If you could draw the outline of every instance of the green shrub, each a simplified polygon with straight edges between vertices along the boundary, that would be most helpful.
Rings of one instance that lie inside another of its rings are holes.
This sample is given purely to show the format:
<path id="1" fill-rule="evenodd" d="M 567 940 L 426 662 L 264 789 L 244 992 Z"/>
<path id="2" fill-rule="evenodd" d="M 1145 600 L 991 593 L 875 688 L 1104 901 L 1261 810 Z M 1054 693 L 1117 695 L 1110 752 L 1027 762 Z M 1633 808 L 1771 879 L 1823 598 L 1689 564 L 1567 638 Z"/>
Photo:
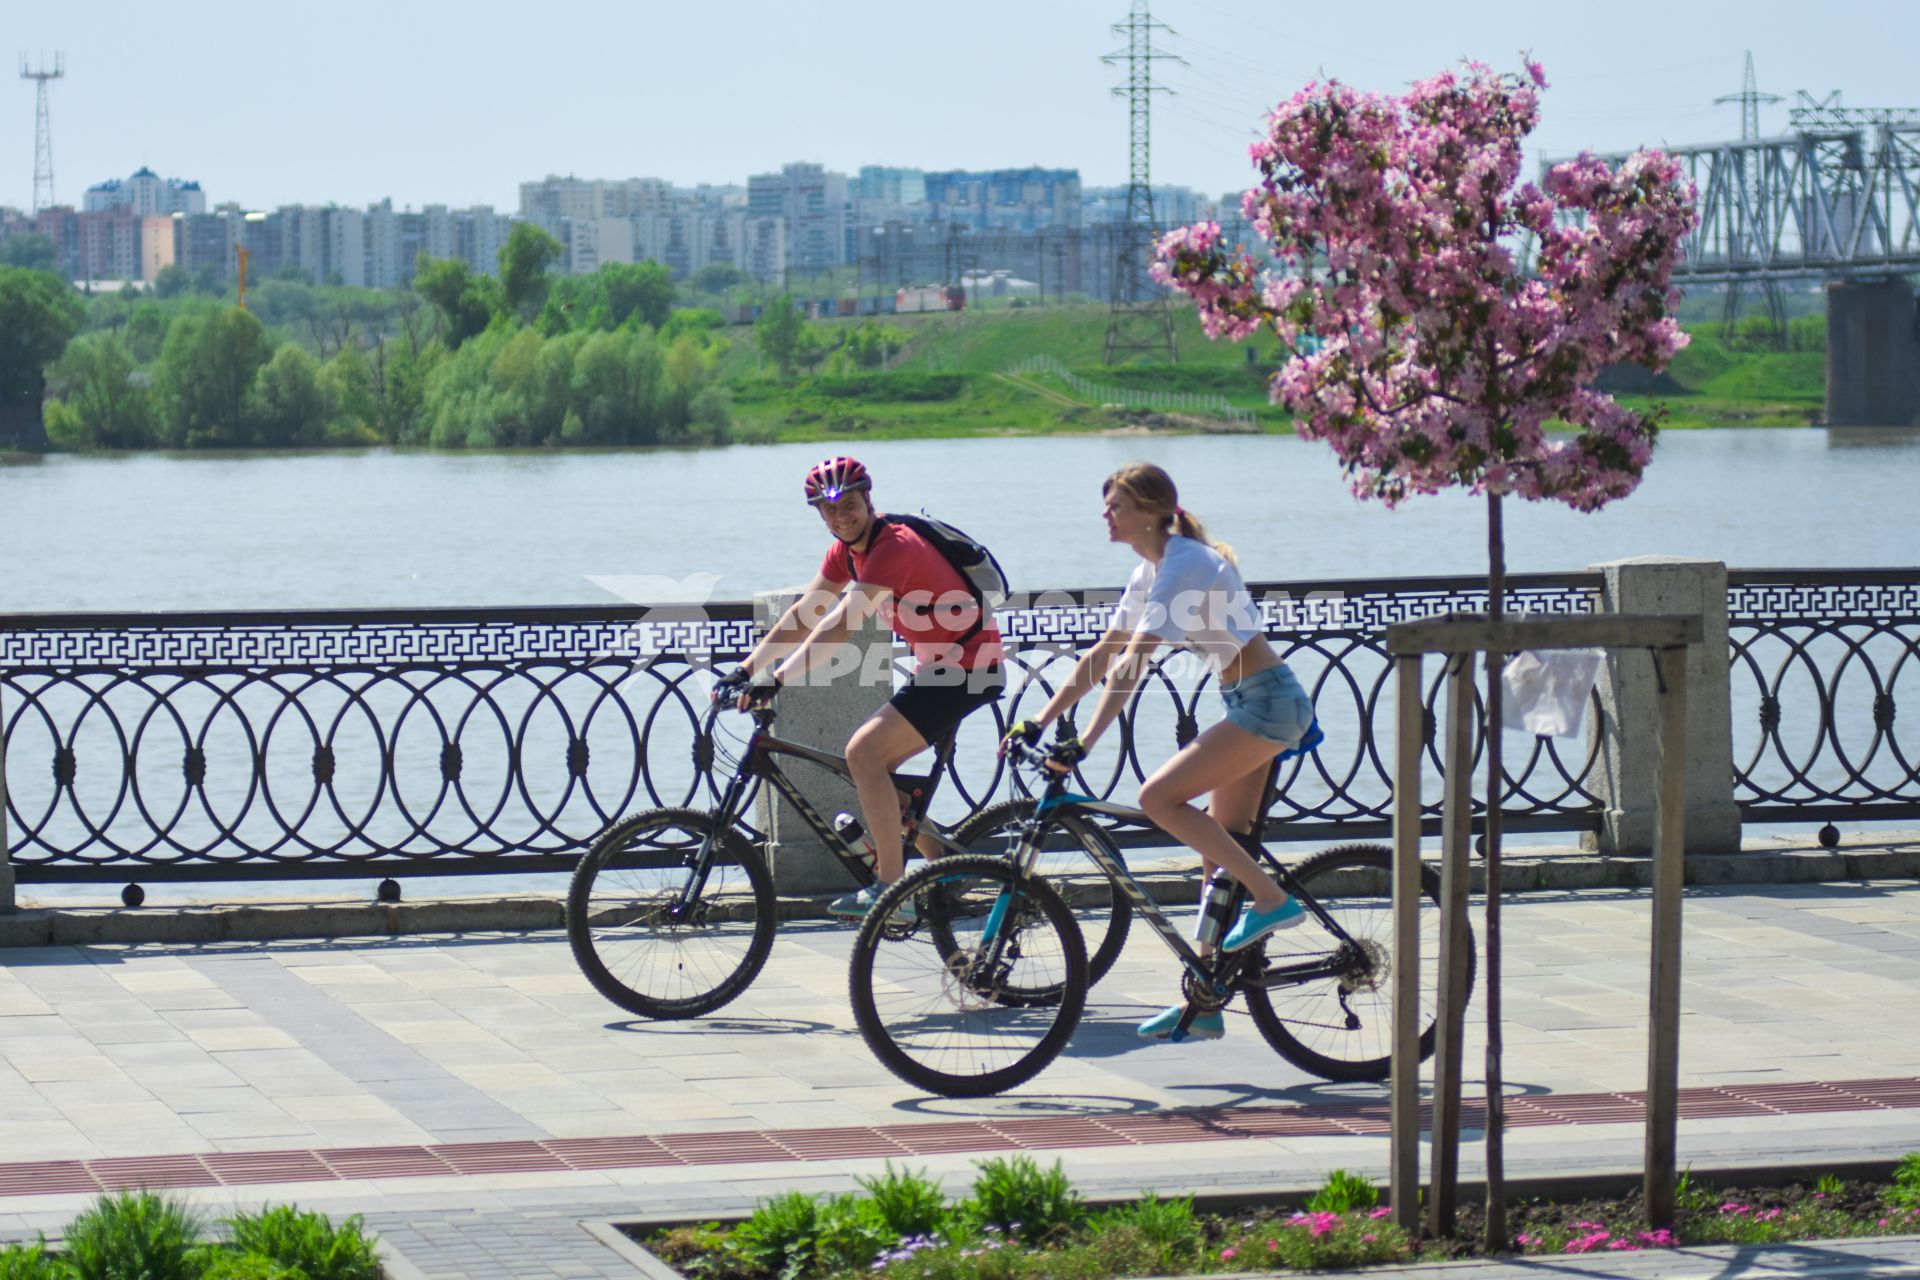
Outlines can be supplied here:
<path id="1" fill-rule="evenodd" d="M 1029 1156 L 1022 1154 L 1007 1158 L 996 1158 L 981 1162 L 970 1200 L 963 1208 L 968 1219 L 982 1227 L 990 1226 L 1015 1233 L 1023 1240 L 1037 1241 L 1060 1228 L 1072 1228 L 1085 1217 L 1085 1206 L 1057 1160 L 1050 1170 L 1042 1171 Z"/>
<path id="2" fill-rule="evenodd" d="M 238 1252 L 227 1249 L 210 1250 L 210 1259 L 200 1280 L 309 1280 L 305 1272 L 288 1266 L 269 1256 L 253 1252 Z"/>
<path id="3" fill-rule="evenodd" d="M 896 1239 L 918 1236 L 930 1236 L 944 1229 L 949 1216 L 944 1194 L 939 1184 L 926 1177 L 923 1171 L 895 1170 L 889 1161 L 882 1176 L 875 1178 L 860 1177 L 855 1180 L 871 1200 L 881 1220 Z"/>
<path id="4" fill-rule="evenodd" d="M 378 1280 L 381 1271 L 374 1239 L 364 1234 L 361 1218 L 355 1214 L 336 1227 L 324 1213 L 300 1210 L 294 1205 L 279 1205 L 250 1214 L 244 1212 L 226 1220 L 232 1231 L 234 1244 L 242 1251 L 259 1254 L 297 1270 L 309 1280 Z"/>
<path id="5" fill-rule="evenodd" d="M 1141 1200 L 1108 1208 L 1089 1223 L 1089 1247 L 1118 1262 L 1129 1253 L 1141 1255 L 1140 1264 L 1127 1269 L 1173 1275 L 1186 1269 L 1183 1264 L 1203 1241 L 1202 1229 L 1194 1215 L 1191 1197 L 1162 1199 L 1155 1193 L 1147 1193 Z"/>
<path id="6" fill-rule="evenodd" d="M 1893 1176 L 1893 1187 L 1888 1196 L 1890 1201 L 1903 1207 L 1920 1208 L 1920 1152 L 1910 1152 L 1905 1155 L 1896 1167 Z"/>
<path id="7" fill-rule="evenodd" d="M 872 1200 L 856 1193 L 846 1193 L 819 1203 L 811 1262 L 812 1269 L 820 1274 L 849 1270 L 864 1270 L 882 1253 L 899 1240 L 899 1235 L 891 1230 Z"/>
<path id="8" fill-rule="evenodd" d="M 818 1222 L 820 1202 L 818 1195 L 792 1191 L 762 1202 L 748 1219 L 733 1230 L 728 1237 L 728 1251 L 752 1269 L 788 1277 L 797 1276 L 811 1261 Z"/>
<path id="9" fill-rule="evenodd" d="M 47 1254 L 43 1240 L 32 1244 L 0 1245 L 0 1280 L 63 1280 L 69 1273 L 53 1258 Z"/>
<path id="10" fill-rule="evenodd" d="M 1371 1210 L 1379 1204 L 1379 1189 L 1368 1179 L 1341 1169 L 1335 1169 L 1329 1173 L 1321 1187 L 1308 1201 L 1306 1207 L 1311 1212 L 1329 1212 L 1343 1215 L 1357 1211 Z"/>
<path id="11" fill-rule="evenodd" d="M 804 383 L 804 390 L 833 398 L 912 402 L 934 402 L 954 399 L 966 388 L 967 375 L 956 373 L 887 372 L 816 377 Z"/>
<path id="12" fill-rule="evenodd" d="M 186 1206 L 148 1191 L 126 1191 L 104 1195 L 66 1227 L 63 1261 L 76 1280 L 199 1280 L 207 1260 L 201 1219 Z"/>

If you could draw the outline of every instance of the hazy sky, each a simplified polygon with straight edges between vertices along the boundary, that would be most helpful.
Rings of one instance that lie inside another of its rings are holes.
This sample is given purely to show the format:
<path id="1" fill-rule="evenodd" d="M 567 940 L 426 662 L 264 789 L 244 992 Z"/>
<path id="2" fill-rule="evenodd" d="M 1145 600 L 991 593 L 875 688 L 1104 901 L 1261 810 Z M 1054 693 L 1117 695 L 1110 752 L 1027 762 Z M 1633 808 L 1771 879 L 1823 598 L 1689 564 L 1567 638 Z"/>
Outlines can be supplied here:
<path id="1" fill-rule="evenodd" d="M 575 0 L 547 5 L 481 0 L 331 0 L 323 5 L 203 0 L 182 6 L 118 0 L 11 0 L 2 8 L 8 53 L 65 54 L 67 77 L 51 86 L 56 196 L 77 205 L 86 187 L 140 167 L 201 182 L 213 203 L 469 204 L 516 208 L 519 182 L 553 173 L 732 184 L 798 159 L 853 173 L 862 164 L 979 168 L 1034 164 L 1078 168 L 1089 186 L 1125 182 L 1129 155 L 1121 70 L 1098 60 L 1125 43 L 1110 27 L 1128 14 L 1128 0 L 704 0 Z M 1219 193 L 1248 185 L 1245 147 L 1265 110 L 1320 71 L 1367 89 L 1395 89 L 1470 54 L 1515 71 L 1523 48 L 1543 62 L 1552 85 L 1534 141 L 1540 154 L 1737 137 L 1738 112 L 1712 99 L 1740 88 L 1744 51 L 1753 50 L 1761 90 L 1841 92 L 1847 105 L 1920 107 L 1911 55 L 1920 45 L 1920 4 L 1910 0 L 1718 3 L 1515 4 L 1245 0 L 1156 0 L 1159 43 L 1186 64 L 1160 63 L 1153 138 L 1153 179 Z M 0 206 L 32 203 L 34 86 L 12 79 L 0 118 Z M 1785 128 L 1785 104 L 1763 109 L 1763 129 Z"/>

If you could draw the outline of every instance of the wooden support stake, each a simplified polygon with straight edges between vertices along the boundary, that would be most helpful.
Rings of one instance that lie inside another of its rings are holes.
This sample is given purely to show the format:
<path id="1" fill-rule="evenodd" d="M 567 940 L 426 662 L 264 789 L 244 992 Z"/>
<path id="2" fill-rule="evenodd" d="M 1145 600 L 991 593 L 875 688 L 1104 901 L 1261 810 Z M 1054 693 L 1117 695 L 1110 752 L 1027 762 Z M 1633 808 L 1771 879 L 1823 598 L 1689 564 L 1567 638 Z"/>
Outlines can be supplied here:
<path id="1" fill-rule="evenodd" d="M 1451 1237 L 1456 1225 L 1461 1113 L 1463 1044 L 1467 995 L 1469 850 L 1471 835 L 1472 746 L 1475 711 L 1473 689 L 1476 654 L 1450 656 L 1446 703 L 1441 900 L 1432 1133 L 1432 1170 L 1429 1194 L 1429 1225 L 1434 1236 Z"/>
<path id="2" fill-rule="evenodd" d="M 1684 867 L 1686 684 L 1686 647 L 1659 648 L 1655 657 L 1658 680 L 1657 799 L 1653 870 L 1650 1018 L 1645 1150 L 1644 1199 L 1650 1226 L 1656 1229 L 1674 1226 L 1677 1167 L 1677 1090 L 1679 1043 L 1682 900 Z"/>
<path id="3" fill-rule="evenodd" d="M 1420 1062 L 1419 933 L 1421 811 L 1420 765 L 1424 742 L 1424 709 L 1421 686 L 1421 659 L 1415 655 L 1395 658 L 1397 673 L 1397 722 L 1393 809 L 1394 856 L 1391 891 L 1394 926 L 1390 1135 L 1390 1202 L 1395 1223 L 1412 1236 L 1419 1232 L 1419 1066 Z"/>

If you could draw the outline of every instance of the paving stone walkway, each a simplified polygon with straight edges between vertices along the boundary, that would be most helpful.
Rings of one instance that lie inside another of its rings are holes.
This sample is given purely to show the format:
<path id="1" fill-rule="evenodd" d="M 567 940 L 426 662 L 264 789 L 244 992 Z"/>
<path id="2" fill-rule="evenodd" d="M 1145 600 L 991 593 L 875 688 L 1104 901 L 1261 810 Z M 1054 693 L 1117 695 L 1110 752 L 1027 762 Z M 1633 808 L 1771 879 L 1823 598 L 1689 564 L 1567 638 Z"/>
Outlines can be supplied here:
<path id="1" fill-rule="evenodd" d="M 1384 1173 L 1383 1090 L 1315 1081 L 1274 1056 L 1242 1014 L 1230 1015 L 1226 1041 L 1182 1046 L 1138 1042 L 1131 1027 L 1172 994 L 1167 956 L 1143 930 L 1094 997 L 1070 1052 L 1030 1084 L 998 1099 L 944 1100 L 919 1095 L 872 1062 L 845 1009 L 846 929 L 804 923 L 783 932 L 764 975 L 744 997 L 714 1017 L 670 1025 L 631 1020 L 590 990 L 557 932 L 270 943 L 35 947 L 0 949 L 0 1238 L 55 1231 L 103 1185 L 170 1185 L 216 1214 L 274 1199 L 367 1215 L 394 1252 L 396 1277 L 637 1275 L 633 1263 L 582 1224 L 643 1214 L 723 1215 L 789 1185 L 831 1190 L 903 1158 L 962 1190 L 983 1153 L 1024 1148 L 1057 1157 L 1090 1194 L 1305 1188 L 1333 1166 Z M 1920 1146 L 1920 888 L 1904 880 L 1851 884 L 1693 888 L 1686 898 L 1681 1160 L 1704 1167 L 1894 1158 Z M 1506 1076 L 1517 1094 L 1507 1163 L 1515 1177 L 1635 1167 L 1640 1155 L 1636 1092 L 1644 1086 L 1648 898 L 1636 889 L 1517 896 L 1507 904 Z M 1483 1058 L 1477 1030 L 1466 1048 L 1470 1076 Z M 1872 1275 L 1904 1274 L 1877 1254 Z M 1471 1132 L 1464 1164 L 1478 1170 Z"/>

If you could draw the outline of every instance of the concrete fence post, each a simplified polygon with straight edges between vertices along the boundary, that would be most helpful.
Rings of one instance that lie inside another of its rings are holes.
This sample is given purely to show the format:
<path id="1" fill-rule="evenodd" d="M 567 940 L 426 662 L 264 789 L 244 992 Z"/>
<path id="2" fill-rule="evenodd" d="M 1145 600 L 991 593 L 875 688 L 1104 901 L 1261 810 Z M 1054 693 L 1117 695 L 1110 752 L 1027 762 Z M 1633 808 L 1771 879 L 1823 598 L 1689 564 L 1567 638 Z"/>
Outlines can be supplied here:
<path id="1" fill-rule="evenodd" d="M 1645 556 L 1594 565 L 1604 574 L 1602 611 L 1627 614 L 1698 614 L 1704 622 L 1704 643 L 1688 646 L 1684 818 L 1688 853 L 1738 853 L 1741 841 L 1741 817 L 1734 799 L 1726 567 L 1720 562 L 1673 556 Z M 1607 651 L 1598 687 L 1602 716 L 1589 726 L 1589 735 L 1600 735 L 1593 787 L 1602 804 L 1603 828 L 1582 836 L 1583 846 L 1610 854 L 1650 857 L 1654 849 L 1659 788 L 1659 685 L 1654 654 L 1638 650 Z"/>
<path id="2" fill-rule="evenodd" d="M 861 622 L 831 659 L 779 693 L 775 731 L 780 738 L 840 754 L 854 730 L 892 696 L 892 632 L 876 617 Z M 757 801 L 757 824 L 770 835 L 774 851 L 771 867 L 778 892 L 801 895 L 843 892 L 855 886 L 843 868 L 785 798 L 763 783 Z M 829 820 L 838 809 L 859 814 L 852 784 L 830 772 L 786 756 L 778 763 L 818 814 Z M 756 627 L 763 635 L 797 597 L 794 592 L 768 592 L 755 595 Z"/>

